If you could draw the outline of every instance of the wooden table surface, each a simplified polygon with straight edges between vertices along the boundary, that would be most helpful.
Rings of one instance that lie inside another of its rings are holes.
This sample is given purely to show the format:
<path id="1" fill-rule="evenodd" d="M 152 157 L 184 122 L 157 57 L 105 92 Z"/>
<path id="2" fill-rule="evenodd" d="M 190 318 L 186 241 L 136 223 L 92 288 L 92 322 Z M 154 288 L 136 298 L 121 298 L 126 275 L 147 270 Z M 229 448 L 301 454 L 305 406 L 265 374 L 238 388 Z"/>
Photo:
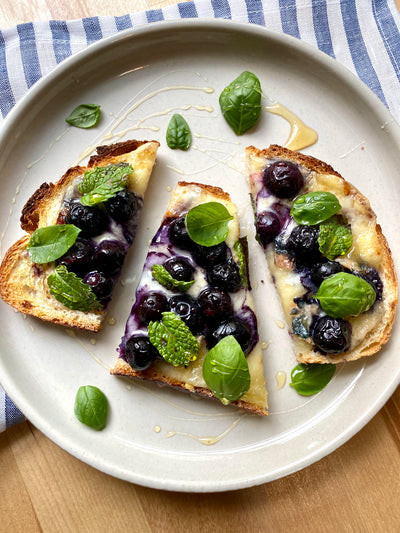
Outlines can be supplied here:
<path id="1" fill-rule="evenodd" d="M 16 426 L 0 435 L 0 533 L 29 532 L 85 532 L 128 531 L 152 533 L 189 531 L 244 532 L 276 532 L 285 531 L 308 532 L 400 532 L 400 387 L 378 414 L 353 438 L 333 453 L 308 468 L 279 480 L 253 488 L 217 494 L 190 494 L 166 492 L 137 486 L 111 477 L 88 466 L 61 449 L 28 422 Z M 0 29 L 31 20 L 70 19 L 96 15 L 119 15 L 174 3 L 169 0 L 32 0 L 2 0 L 0 6 Z M 395 3 L 400 8 L 400 0 Z"/>

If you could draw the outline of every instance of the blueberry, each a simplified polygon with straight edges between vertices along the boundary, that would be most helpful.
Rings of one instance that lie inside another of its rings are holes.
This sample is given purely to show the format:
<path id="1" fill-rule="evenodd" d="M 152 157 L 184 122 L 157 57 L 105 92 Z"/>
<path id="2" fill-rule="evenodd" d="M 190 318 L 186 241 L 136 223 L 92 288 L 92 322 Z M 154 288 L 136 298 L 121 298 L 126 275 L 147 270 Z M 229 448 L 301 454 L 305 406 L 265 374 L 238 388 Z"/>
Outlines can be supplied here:
<path id="1" fill-rule="evenodd" d="M 209 247 L 203 246 L 196 244 L 192 247 L 192 254 L 194 259 L 198 265 L 202 267 L 206 267 L 210 265 L 214 265 L 226 262 L 227 252 L 228 248 L 225 242 L 224 242 Z"/>
<path id="2" fill-rule="evenodd" d="M 111 295 L 114 285 L 114 283 L 112 279 L 108 277 L 102 272 L 95 270 L 85 275 L 83 279 L 84 283 L 88 284 L 98 299 L 98 300 L 103 301 L 108 299 Z"/>
<path id="3" fill-rule="evenodd" d="M 163 293 L 155 291 L 150 291 L 152 292 L 145 293 L 140 299 L 137 305 L 137 314 L 142 321 L 148 324 L 151 321 L 157 321 L 161 319 L 161 313 L 168 310 L 168 302 L 167 298 Z"/>
<path id="4" fill-rule="evenodd" d="M 73 224 L 82 230 L 80 236 L 88 238 L 93 237 L 102 233 L 108 229 L 109 223 L 109 218 L 106 212 L 100 208 L 97 207 L 85 206 L 78 202 L 71 205 L 65 219 L 66 223 Z"/>
<path id="5" fill-rule="evenodd" d="M 330 276 L 337 273 L 344 271 L 344 267 L 339 263 L 335 261 L 329 261 L 322 263 L 318 263 L 313 266 L 310 273 L 312 281 L 318 288 L 324 280 Z"/>
<path id="6" fill-rule="evenodd" d="M 94 248 L 90 241 L 78 238 L 70 249 L 59 260 L 59 264 L 66 266 L 67 269 L 79 275 L 83 275 L 88 272 L 91 267 L 93 258 Z"/>
<path id="7" fill-rule="evenodd" d="M 221 289 L 230 292 L 235 292 L 239 290 L 242 284 L 241 278 L 238 265 L 231 258 L 227 262 L 213 266 L 207 271 L 206 275 L 208 283 L 213 287 Z"/>
<path id="8" fill-rule="evenodd" d="M 376 293 L 376 300 L 382 300 L 383 285 L 382 281 L 376 269 L 372 267 L 366 267 L 359 271 L 354 271 L 351 273 L 363 279 L 369 283 L 374 289 Z"/>
<path id="9" fill-rule="evenodd" d="M 279 233 L 281 229 L 281 223 L 278 215 L 275 211 L 267 210 L 269 211 L 264 211 L 258 214 L 256 218 L 256 226 L 258 237 L 262 245 L 265 246 L 274 240 Z"/>
<path id="10" fill-rule="evenodd" d="M 218 321 L 222 319 L 226 319 L 233 315 L 233 305 L 229 294 L 219 289 L 207 287 L 201 291 L 198 298 L 198 302 L 206 319 L 209 321 Z"/>
<path id="11" fill-rule="evenodd" d="M 126 222 L 131 219 L 137 210 L 138 206 L 137 201 L 135 194 L 126 190 L 118 192 L 111 198 L 105 202 L 105 208 L 109 215 L 116 221 L 122 223 Z"/>
<path id="12" fill-rule="evenodd" d="M 179 281 L 189 281 L 193 280 L 194 276 L 194 269 L 187 259 L 183 257 L 172 257 L 164 262 L 163 266 L 173 278 Z"/>
<path id="13" fill-rule="evenodd" d="M 201 310 L 195 299 L 186 294 L 181 294 L 179 295 L 173 296 L 168 300 L 169 309 L 182 319 L 190 329 L 193 334 L 197 334 L 201 332 L 203 318 Z"/>
<path id="14" fill-rule="evenodd" d="M 286 246 L 287 251 L 294 257 L 296 263 L 310 265 L 317 262 L 321 262 L 323 258 L 321 253 L 319 250 L 319 245 L 318 241 L 319 229 L 317 226 L 312 226 L 301 225 L 294 227 L 287 241 Z"/>
<path id="15" fill-rule="evenodd" d="M 251 351 L 252 343 L 252 338 L 251 331 L 247 324 L 238 318 L 232 318 L 222 323 L 215 329 L 208 332 L 206 337 L 207 347 L 210 349 L 218 343 L 223 338 L 230 335 L 234 336 L 240 345 L 245 355 L 246 355 Z"/>
<path id="16" fill-rule="evenodd" d="M 271 193 L 280 198 L 293 198 L 300 191 L 304 184 L 304 179 L 297 165 L 289 161 L 277 161 L 269 165 L 268 165 L 264 172 L 264 183 Z"/>
<path id="17" fill-rule="evenodd" d="M 194 242 L 190 238 L 185 225 L 185 216 L 174 219 L 171 223 L 169 230 L 169 237 L 172 244 L 183 249 L 190 250 L 194 247 Z"/>
<path id="18" fill-rule="evenodd" d="M 97 269 L 107 274 L 113 275 L 117 273 L 121 268 L 123 264 L 125 256 L 125 249 L 123 245 L 116 241 L 104 240 L 99 245 L 94 255 L 94 262 Z"/>
<path id="19" fill-rule="evenodd" d="M 337 354 L 349 350 L 351 341 L 351 324 L 345 320 L 328 316 L 324 316 L 317 319 L 311 326 L 311 331 L 312 341 L 318 349 L 325 353 Z"/>
<path id="20" fill-rule="evenodd" d="M 134 336 L 126 341 L 124 358 L 131 367 L 136 370 L 146 370 L 159 355 L 158 351 L 151 343 L 148 337 L 142 336 Z"/>

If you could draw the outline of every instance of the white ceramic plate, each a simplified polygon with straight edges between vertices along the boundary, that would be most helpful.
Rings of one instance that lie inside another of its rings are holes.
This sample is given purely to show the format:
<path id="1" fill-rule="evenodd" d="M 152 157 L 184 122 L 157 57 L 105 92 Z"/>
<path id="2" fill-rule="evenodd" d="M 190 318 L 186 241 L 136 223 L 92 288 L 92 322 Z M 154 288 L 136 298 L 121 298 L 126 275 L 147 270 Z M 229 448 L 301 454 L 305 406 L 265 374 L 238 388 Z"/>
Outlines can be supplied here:
<path id="1" fill-rule="evenodd" d="M 18 217 L 26 200 L 44 180 L 57 180 L 89 146 L 130 138 L 155 138 L 161 142 L 157 166 L 152 177 L 135 246 L 130 253 L 108 315 L 116 321 L 97 335 L 76 333 L 18 314 L 5 304 L 0 304 L 0 377 L 5 388 L 29 419 L 44 433 L 74 456 L 109 474 L 146 486 L 183 491 L 218 491 L 241 488 L 273 480 L 303 468 L 331 452 L 362 428 L 387 400 L 399 382 L 399 331 L 396 326 L 389 344 L 374 358 L 340 367 L 332 382 L 321 394 L 308 398 L 301 397 L 288 385 L 290 372 L 295 363 L 286 329 L 282 329 L 282 315 L 259 248 L 251 237 L 252 272 L 262 340 L 269 344 L 264 357 L 271 416 L 266 418 L 244 415 L 209 400 L 199 400 L 174 391 L 110 376 L 105 368 L 113 365 L 149 240 L 159 224 L 174 185 L 180 178 L 218 185 L 229 191 L 239 207 L 243 232 L 253 236 L 253 223 L 244 171 L 244 147 L 250 144 L 263 148 L 272 143 L 285 144 L 290 128 L 282 118 L 264 112 L 258 127 L 242 137 L 236 137 L 222 118 L 217 100 L 222 89 L 245 69 L 258 74 L 264 93 L 288 107 L 319 132 L 319 142 L 305 151 L 331 164 L 370 198 L 399 265 L 398 221 L 400 160 L 398 126 L 378 99 L 350 73 L 328 57 L 294 39 L 258 27 L 222 21 L 197 20 L 157 24 L 118 34 L 94 45 L 66 61 L 32 88 L 7 119 L 1 131 L 0 148 L 2 254 L 21 234 Z M 98 433 L 77 422 L 72 411 L 77 387 L 88 384 L 99 386 L 109 398 L 110 412 L 107 428 Z M 189 152 L 168 150 L 165 141 L 165 128 L 173 111 L 185 115 L 195 137 Z M 80 103 L 100 103 L 104 115 L 98 128 L 86 131 L 69 127 L 63 119 Z M 289 376 L 285 387 L 279 391 L 275 377 L 280 370 Z"/>

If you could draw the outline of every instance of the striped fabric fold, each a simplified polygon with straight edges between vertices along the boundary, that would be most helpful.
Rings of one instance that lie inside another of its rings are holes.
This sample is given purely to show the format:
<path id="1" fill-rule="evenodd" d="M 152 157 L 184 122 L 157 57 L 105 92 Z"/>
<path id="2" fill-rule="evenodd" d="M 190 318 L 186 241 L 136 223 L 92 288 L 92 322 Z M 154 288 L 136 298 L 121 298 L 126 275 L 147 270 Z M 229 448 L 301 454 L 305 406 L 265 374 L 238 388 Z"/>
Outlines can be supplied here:
<path id="1" fill-rule="evenodd" d="M 195 18 L 221 18 L 261 25 L 278 32 L 282 32 L 304 41 L 335 59 L 354 73 L 373 91 L 388 108 L 395 119 L 400 123 L 400 17 L 393 0 L 279 0 L 196 0 L 146 11 L 119 16 L 93 17 L 76 20 L 55 20 L 22 24 L 15 27 L 0 30 L 0 124 L 16 103 L 40 77 L 49 72 L 65 59 L 94 42 L 123 30 L 164 20 Z M 0 387 L 0 432 L 25 418 Z"/>

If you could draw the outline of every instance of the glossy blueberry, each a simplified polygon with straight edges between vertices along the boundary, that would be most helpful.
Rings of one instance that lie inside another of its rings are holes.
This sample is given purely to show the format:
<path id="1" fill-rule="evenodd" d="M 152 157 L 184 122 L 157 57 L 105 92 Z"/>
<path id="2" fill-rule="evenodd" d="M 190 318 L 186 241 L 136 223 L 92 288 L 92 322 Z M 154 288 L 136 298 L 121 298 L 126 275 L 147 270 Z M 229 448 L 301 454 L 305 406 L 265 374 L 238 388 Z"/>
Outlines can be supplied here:
<path id="1" fill-rule="evenodd" d="M 173 278 L 179 281 L 189 281 L 193 280 L 194 274 L 194 269 L 187 259 L 183 257 L 172 257 L 164 262 L 163 265 L 164 267 Z"/>
<path id="2" fill-rule="evenodd" d="M 194 243 L 189 236 L 185 224 L 185 216 L 174 219 L 170 224 L 169 236 L 171 243 L 180 248 L 189 250 L 193 249 Z"/>
<path id="3" fill-rule="evenodd" d="M 345 320 L 328 316 L 324 316 L 316 319 L 311 328 L 312 341 L 318 349 L 325 353 L 336 354 L 348 351 L 349 350 L 351 341 L 351 324 Z"/>
<path id="4" fill-rule="evenodd" d="M 339 263 L 335 261 L 327 261 L 327 262 L 315 264 L 311 269 L 310 274 L 312 281 L 318 288 L 324 280 L 330 276 L 337 273 L 344 271 L 344 267 Z"/>
<path id="5" fill-rule="evenodd" d="M 157 321 L 161 319 L 161 313 L 168 310 L 168 300 L 166 296 L 162 293 L 157 291 L 150 291 L 152 292 L 145 293 L 140 299 L 137 306 L 137 314 L 141 320 L 147 324 L 151 321 Z"/>
<path id="6" fill-rule="evenodd" d="M 170 298 L 168 302 L 170 311 L 174 312 L 178 316 L 182 319 L 194 334 L 200 333 L 202 329 L 203 316 L 200 308 L 195 299 L 186 294 L 179 294 Z"/>
<path id="7" fill-rule="evenodd" d="M 252 345 L 252 338 L 251 331 L 247 324 L 238 318 L 232 318 L 223 322 L 214 329 L 209 331 L 206 337 L 207 347 L 210 349 L 218 343 L 223 338 L 230 335 L 234 336 L 240 345 L 245 355 L 246 355 L 250 352 Z"/>
<path id="8" fill-rule="evenodd" d="M 235 292 L 240 289 L 242 282 L 238 265 L 231 258 L 227 262 L 213 266 L 207 271 L 206 275 L 208 283 L 213 287 L 230 292 Z"/>
<path id="9" fill-rule="evenodd" d="M 159 355 L 158 351 L 151 343 L 148 337 L 144 336 L 133 336 L 126 342 L 124 358 L 131 367 L 136 370 L 146 370 Z"/>
<path id="10" fill-rule="evenodd" d="M 280 219 L 277 213 L 273 211 L 269 210 L 268 211 L 264 211 L 258 214 L 256 218 L 256 226 L 258 237 L 262 245 L 265 246 L 274 240 L 279 233 L 281 229 L 281 224 Z"/>
<path id="11" fill-rule="evenodd" d="M 108 299 L 111 295 L 113 289 L 114 283 L 112 279 L 108 277 L 102 272 L 95 270 L 85 275 L 83 279 L 84 283 L 88 284 L 98 299 L 98 300 L 103 301 Z"/>
<path id="12" fill-rule="evenodd" d="M 72 204 L 66 216 L 66 223 L 73 224 L 82 230 L 80 236 L 88 238 L 96 236 L 107 230 L 109 225 L 109 218 L 107 213 L 99 207 L 84 206 L 78 202 Z"/>
<path id="13" fill-rule="evenodd" d="M 216 288 L 211 287 L 207 287 L 201 291 L 198 298 L 198 302 L 207 321 L 219 321 L 222 319 L 226 319 L 233 315 L 233 306 L 231 298 L 228 293 Z"/>
<path id="14" fill-rule="evenodd" d="M 131 219 L 137 210 L 138 205 L 137 200 L 135 194 L 126 190 L 124 190 L 117 193 L 111 198 L 105 202 L 105 208 L 108 213 L 112 218 L 118 222 L 122 223 L 126 222 Z"/>
<path id="15" fill-rule="evenodd" d="M 293 198 L 300 191 L 304 184 L 304 179 L 297 165 L 288 161 L 276 161 L 265 168 L 263 179 L 264 177 L 264 184 L 270 192 L 279 198 Z"/>
<path id="16" fill-rule="evenodd" d="M 319 250 L 319 245 L 318 241 L 319 229 L 317 226 L 312 226 L 300 225 L 294 227 L 286 243 L 286 248 L 290 254 L 294 257 L 296 263 L 310 265 L 317 262 L 321 262 L 323 258 L 321 253 Z"/>
<path id="17" fill-rule="evenodd" d="M 107 274 L 116 274 L 121 268 L 123 264 L 125 256 L 125 249 L 123 245 L 116 241 L 104 240 L 99 245 L 94 255 L 94 263 L 97 269 Z"/>
<path id="18" fill-rule="evenodd" d="M 382 281 L 376 269 L 372 267 L 366 267 L 359 271 L 354 271 L 351 273 L 359 277 L 360 277 L 369 283 L 374 289 L 376 293 L 376 300 L 382 300 L 383 285 Z"/>
<path id="19" fill-rule="evenodd" d="M 195 244 L 192 249 L 192 254 L 194 259 L 199 266 L 203 267 L 207 267 L 211 265 L 215 265 L 226 261 L 228 248 L 225 242 L 224 242 L 208 247 Z"/>
<path id="20" fill-rule="evenodd" d="M 66 266 L 68 270 L 80 275 L 87 273 L 91 268 L 94 252 L 94 248 L 90 241 L 78 238 L 70 249 L 59 260 L 59 264 Z"/>

